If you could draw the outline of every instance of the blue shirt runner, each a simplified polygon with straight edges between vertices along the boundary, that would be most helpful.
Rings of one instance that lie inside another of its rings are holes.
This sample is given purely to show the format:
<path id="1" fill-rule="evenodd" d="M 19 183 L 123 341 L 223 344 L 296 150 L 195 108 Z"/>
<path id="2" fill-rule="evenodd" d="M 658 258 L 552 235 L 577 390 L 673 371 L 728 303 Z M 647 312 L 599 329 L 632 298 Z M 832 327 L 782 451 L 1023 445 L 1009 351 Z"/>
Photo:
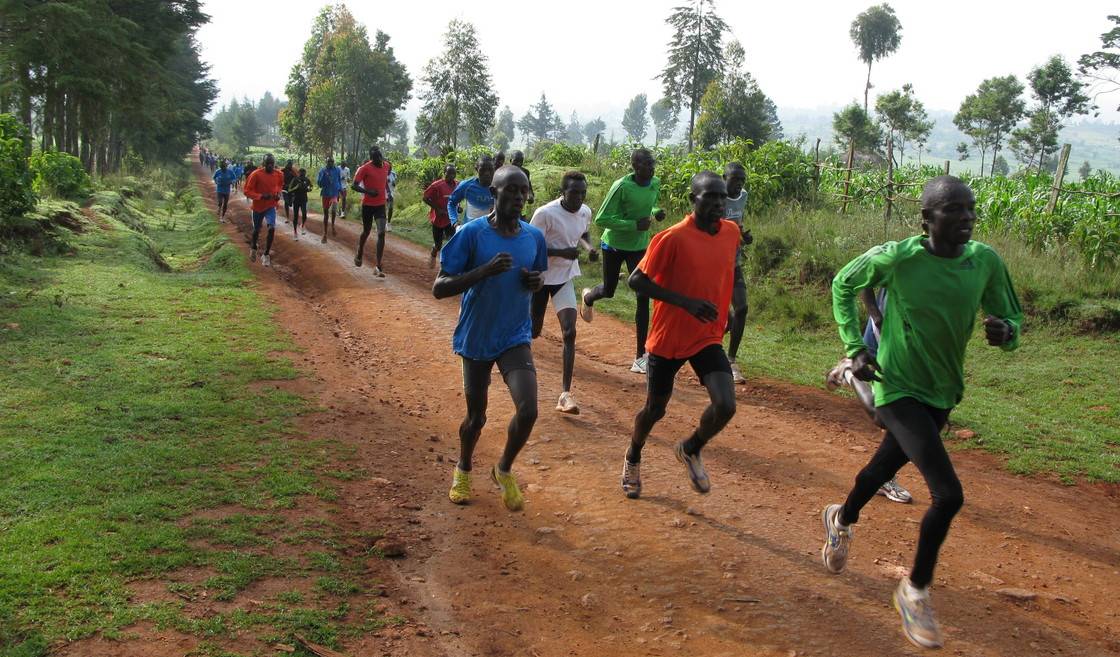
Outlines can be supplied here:
<path id="1" fill-rule="evenodd" d="M 332 167 L 323 167 L 318 173 L 316 183 L 320 190 L 320 196 L 326 198 L 333 198 L 339 196 L 342 189 L 342 172 L 340 167 L 336 166 Z"/>
<path id="2" fill-rule="evenodd" d="M 213 179 L 216 185 L 216 192 L 219 194 L 230 195 L 231 186 L 237 179 L 237 174 L 232 170 L 228 168 L 224 170 L 220 169 L 214 172 Z"/>
<path id="3" fill-rule="evenodd" d="M 481 185 L 476 177 L 472 177 L 461 182 L 449 196 L 447 205 L 448 215 L 452 225 L 465 224 L 475 219 L 489 214 L 494 204 L 494 199 L 488 187 Z M 458 206 L 465 200 L 467 202 L 466 217 L 461 222 L 459 218 Z"/>

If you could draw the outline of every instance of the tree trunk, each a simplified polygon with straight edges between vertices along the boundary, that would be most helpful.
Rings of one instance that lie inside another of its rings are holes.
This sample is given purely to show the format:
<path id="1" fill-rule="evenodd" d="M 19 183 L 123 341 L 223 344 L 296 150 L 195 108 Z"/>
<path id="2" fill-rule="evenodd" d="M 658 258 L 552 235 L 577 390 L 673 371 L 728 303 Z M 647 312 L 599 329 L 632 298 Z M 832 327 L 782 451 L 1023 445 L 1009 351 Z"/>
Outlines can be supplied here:
<path id="1" fill-rule="evenodd" d="M 869 93 L 871 86 L 870 79 L 872 64 L 872 60 L 868 60 L 868 70 L 865 88 L 865 100 L 864 107 L 865 115 L 869 110 Z"/>
<path id="2" fill-rule="evenodd" d="M 30 73 L 27 66 L 20 64 L 19 69 L 21 91 L 20 100 L 20 118 L 27 130 L 27 132 L 23 139 L 24 153 L 25 157 L 30 157 L 32 150 L 32 143 L 31 139 L 32 127 L 32 113 Z"/>

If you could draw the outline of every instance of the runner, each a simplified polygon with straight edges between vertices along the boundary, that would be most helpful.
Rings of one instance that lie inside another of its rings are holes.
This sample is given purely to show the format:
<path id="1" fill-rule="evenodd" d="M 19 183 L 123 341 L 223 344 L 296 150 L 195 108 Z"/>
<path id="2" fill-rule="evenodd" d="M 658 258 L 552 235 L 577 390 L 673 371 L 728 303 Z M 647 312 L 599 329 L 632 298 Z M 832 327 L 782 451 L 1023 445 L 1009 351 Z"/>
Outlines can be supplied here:
<path id="1" fill-rule="evenodd" d="M 291 219 L 290 211 L 291 197 L 288 191 L 289 186 L 293 178 L 297 175 L 294 167 L 293 160 L 289 159 L 282 170 L 283 178 L 283 195 L 285 214 L 287 220 Z"/>
<path id="2" fill-rule="evenodd" d="M 333 157 L 328 157 L 323 168 L 318 172 L 316 182 L 320 190 L 324 224 L 321 242 L 327 243 L 328 223 L 332 235 L 337 235 L 335 224 L 338 211 L 338 201 L 342 186 L 342 170 L 334 164 Z"/>
<path id="3" fill-rule="evenodd" d="M 226 223 L 225 217 L 229 201 L 231 186 L 236 179 L 235 173 L 229 169 L 227 160 L 223 159 L 220 164 L 220 168 L 214 172 L 213 177 L 216 188 L 217 203 L 220 223 Z"/>
<path id="4" fill-rule="evenodd" d="M 907 639 L 919 647 L 936 648 L 944 643 L 930 600 L 929 589 L 939 550 L 955 514 L 963 505 L 963 491 L 940 435 L 952 410 L 962 400 L 964 356 L 979 307 L 988 313 L 983 322 L 988 343 L 1008 351 L 1017 348 L 1023 315 L 1004 263 L 989 246 L 970 240 L 976 219 L 974 195 L 969 187 L 953 176 L 939 176 L 926 183 L 921 196 L 922 217 L 928 223 L 929 235 L 879 245 L 847 264 L 833 280 L 833 309 L 856 378 L 873 382 L 878 416 L 888 429 L 879 448 L 858 475 L 845 503 L 828 505 L 822 513 L 826 536 L 822 552 L 823 565 L 833 574 L 844 571 L 852 537 L 851 525 L 858 521 L 860 510 L 904 463 L 913 461 L 929 487 L 932 502 L 921 522 L 914 562 L 908 577 L 903 577 L 892 596 Z M 862 340 L 856 298 L 861 289 L 886 286 L 892 299 L 885 312 L 878 360 L 872 356 Z"/>
<path id="5" fill-rule="evenodd" d="M 728 197 L 725 213 L 725 218 L 735 221 L 743 235 L 743 242 L 737 250 L 735 257 L 733 294 L 731 300 L 732 313 L 729 322 L 730 336 L 728 353 L 734 384 L 745 384 L 746 380 L 739 368 L 737 361 L 737 354 L 745 327 L 748 311 L 748 298 L 747 289 L 741 266 L 743 247 L 751 244 L 753 240 L 749 230 L 744 230 L 744 217 L 748 194 L 746 187 L 746 170 L 739 162 L 731 162 L 724 167 L 723 177 L 727 186 Z"/>
<path id="6" fill-rule="evenodd" d="M 663 220 L 666 214 L 657 205 L 660 192 L 660 180 L 654 175 L 655 161 L 649 150 L 642 148 L 633 151 L 631 157 L 632 173 L 614 181 L 593 223 L 602 228 L 603 283 L 592 288 L 585 288 L 582 293 L 581 317 L 589 323 L 593 318 L 593 304 L 600 299 L 614 297 L 622 264 L 626 263 L 629 273 L 633 274 L 651 240 L 651 226 L 654 219 Z M 631 367 L 632 372 L 645 374 L 647 367 L 646 341 L 649 321 L 649 298 L 638 292 L 635 315 L 636 337 L 636 356 Z"/>
<path id="7" fill-rule="evenodd" d="M 349 186 L 352 180 L 352 173 L 346 162 L 344 161 L 340 163 L 341 181 L 339 196 L 339 211 L 342 218 L 346 217 L 347 199 Z"/>
<path id="8" fill-rule="evenodd" d="M 692 435 L 675 445 L 675 457 L 684 465 L 692 488 L 699 493 L 709 493 L 710 482 L 701 457 L 701 449 L 729 422 L 737 410 L 730 364 L 721 345 L 734 283 L 734 256 L 743 236 L 734 222 L 723 219 L 727 190 L 722 177 L 708 170 L 692 176 L 690 191 L 692 213 L 675 225 L 654 236 L 645 255 L 630 275 L 629 284 L 636 292 L 656 300 L 651 331 L 648 339 L 647 398 L 635 419 L 630 446 L 625 455 L 621 484 L 625 496 L 634 499 L 641 495 L 640 463 L 642 450 L 653 426 L 664 417 L 678 371 L 687 361 L 709 393 L 710 401 Z"/>
<path id="9" fill-rule="evenodd" d="M 244 188 L 244 184 L 248 179 L 249 177 L 257 168 L 251 159 L 247 161 L 247 162 L 243 170 L 242 179 L 243 183 L 242 187 Z"/>
<path id="10" fill-rule="evenodd" d="M 459 183 L 448 199 L 447 208 L 448 216 L 451 224 L 457 228 L 480 217 L 488 215 L 494 207 L 494 198 L 491 191 L 491 185 L 496 168 L 494 161 L 489 155 L 481 155 L 476 163 L 476 177 L 469 178 Z M 466 200 L 465 220 L 460 221 L 459 214 L 459 204 Z"/>
<path id="11" fill-rule="evenodd" d="M 494 155 L 493 160 L 495 170 L 505 165 L 506 155 L 504 150 L 500 150 Z"/>
<path id="12" fill-rule="evenodd" d="M 268 230 L 264 252 L 260 262 L 266 267 L 271 265 L 270 252 L 274 238 L 276 218 L 276 207 L 280 199 L 283 186 L 283 174 L 275 168 L 275 157 L 270 153 L 264 157 L 264 168 L 255 170 L 247 179 L 245 185 L 245 195 L 252 200 L 252 211 L 253 229 L 251 241 L 251 263 L 256 261 L 259 234 L 263 222 L 267 222 Z"/>
<path id="13" fill-rule="evenodd" d="M 523 166 L 524 160 L 524 153 L 519 150 L 514 150 L 510 156 L 510 164 L 520 169 L 530 181 L 530 190 L 527 204 L 534 204 L 535 196 L 532 185 L 530 172 Z"/>
<path id="14" fill-rule="evenodd" d="M 307 176 L 306 169 L 301 168 L 296 176 L 292 178 L 287 189 L 294 210 L 293 229 L 294 240 L 298 240 L 300 234 L 306 235 L 307 208 L 309 192 L 313 185 Z M 302 210 L 303 224 L 300 223 L 300 214 Z"/>
<path id="15" fill-rule="evenodd" d="M 369 149 L 369 161 L 360 166 L 355 173 L 351 188 L 363 194 L 362 209 L 363 231 L 359 239 L 357 251 L 354 261 L 355 266 L 361 267 L 364 248 L 376 218 L 377 226 L 376 263 L 374 270 L 374 276 L 385 277 L 382 265 L 387 218 L 386 207 L 388 194 L 387 179 L 392 164 L 383 158 L 381 150 L 376 145 Z"/>
<path id="16" fill-rule="evenodd" d="M 491 371 L 496 363 L 509 390 L 516 410 L 508 428 L 505 449 L 490 475 L 501 489 L 503 504 L 512 512 L 523 508 L 523 497 L 511 470 L 515 458 L 526 443 L 537 417 L 537 381 L 531 349 L 530 299 L 542 286 L 542 273 L 548 265 L 547 247 L 540 231 L 520 219 L 528 189 L 528 179 L 515 167 L 502 167 L 493 178 L 493 193 L 497 200 L 495 211 L 482 219 L 465 224 L 441 251 L 441 268 L 433 286 L 434 297 L 444 298 L 462 294 L 460 313 L 453 340 L 454 351 L 462 358 L 467 415 L 460 426 L 460 453 L 448 499 L 457 504 L 465 504 L 470 500 L 473 452 L 485 424 Z"/>
<path id="17" fill-rule="evenodd" d="M 430 207 L 429 220 L 432 228 L 433 246 L 430 252 L 428 267 L 432 268 L 445 239 L 450 239 L 456 232 L 447 214 L 448 198 L 458 184 L 455 179 L 456 167 L 452 164 L 448 164 L 445 168 L 443 178 L 433 181 L 424 191 L 422 197 L 423 202 Z"/>
<path id="18" fill-rule="evenodd" d="M 387 177 L 387 197 L 386 210 L 387 214 L 386 221 L 386 232 L 392 232 L 392 225 L 391 223 L 394 211 L 397 177 L 397 175 L 390 166 L 390 170 Z"/>
<path id="19" fill-rule="evenodd" d="M 581 274 L 578 262 L 579 246 L 583 244 L 590 248 L 588 232 L 592 216 L 591 209 L 583 203 L 588 189 L 585 175 L 577 171 L 570 171 L 564 174 L 561 183 L 561 197 L 537 209 L 530 224 L 541 230 L 544 235 L 549 257 L 548 268 L 543 277 L 543 288 L 534 294 L 532 302 L 532 335 L 535 340 L 541 334 L 546 310 L 550 297 L 560 323 L 563 342 L 563 368 L 562 389 L 556 409 L 560 413 L 579 414 L 579 407 L 570 393 L 574 367 L 577 312 L 577 305 L 573 280 Z M 518 152 L 514 151 L 512 161 L 516 164 Z"/>
<path id="20" fill-rule="evenodd" d="M 244 169 L 241 163 L 237 161 L 231 168 L 235 177 L 233 184 L 234 189 L 240 191 L 241 187 L 241 183 L 243 179 Z"/>

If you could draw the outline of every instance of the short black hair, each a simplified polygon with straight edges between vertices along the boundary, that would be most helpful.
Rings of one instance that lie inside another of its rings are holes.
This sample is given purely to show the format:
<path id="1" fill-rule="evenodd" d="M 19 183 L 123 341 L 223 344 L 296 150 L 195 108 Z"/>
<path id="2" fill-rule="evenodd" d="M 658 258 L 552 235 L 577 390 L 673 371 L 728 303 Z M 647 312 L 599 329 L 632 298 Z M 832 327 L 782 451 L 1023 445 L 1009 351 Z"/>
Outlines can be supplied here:
<path id="1" fill-rule="evenodd" d="M 742 171 L 746 173 L 745 167 L 740 163 L 736 161 L 733 161 L 725 164 L 723 171 L 725 177 L 732 171 Z"/>
<path id="2" fill-rule="evenodd" d="M 565 172 L 562 178 L 561 185 L 561 190 L 566 190 L 571 182 L 582 182 L 586 183 L 586 176 L 581 171 L 570 170 Z"/>
<path id="3" fill-rule="evenodd" d="M 489 154 L 484 154 L 486 153 L 480 155 L 476 161 L 476 169 L 480 167 L 484 164 L 488 162 L 493 166 L 494 158 Z"/>
<path id="4" fill-rule="evenodd" d="M 653 157 L 652 153 L 649 149 L 644 147 L 634 149 L 631 153 L 631 160 L 639 156 L 644 156 Z"/>
<path id="5" fill-rule="evenodd" d="M 955 176 L 947 175 L 942 175 L 930 179 L 923 187 L 920 199 L 920 204 L 922 209 L 929 209 L 936 198 L 938 201 L 947 189 L 959 186 L 971 190 L 965 182 Z"/>

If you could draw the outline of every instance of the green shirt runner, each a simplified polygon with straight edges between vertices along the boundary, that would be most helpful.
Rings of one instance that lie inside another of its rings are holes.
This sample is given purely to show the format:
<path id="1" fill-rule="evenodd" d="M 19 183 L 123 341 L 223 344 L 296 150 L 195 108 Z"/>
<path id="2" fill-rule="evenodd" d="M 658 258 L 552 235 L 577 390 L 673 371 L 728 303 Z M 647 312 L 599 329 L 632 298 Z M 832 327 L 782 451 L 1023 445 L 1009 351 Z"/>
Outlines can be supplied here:
<path id="1" fill-rule="evenodd" d="M 645 230 L 637 230 L 637 221 L 652 216 L 660 210 L 658 206 L 660 190 L 660 180 L 655 175 L 647 186 L 642 186 L 635 182 L 633 172 L 615 181 L 604 200 L 594 220 L 595 225 L 603 229 L 601 237 L 602 242 L 613 249 L 625 251 L 644 251 L 648 246 L 653 232 L 652 228 Z"/>
<path id="2" fill-rule="evenodd" d="M 886 287 L 891 297 L 884 316 L 878 358 L 882 381 L 874 384 L 877 407 L 908 396 L 935 408 L 952 409 L 962 400 L 964 386 L 963 366 L 966 348 L 976 322 L 978 306 L 991 315 L 1007 320 L 1013 327 L 1013 339 L 1001 348 L 1008 352 L 1018 347 L 1023 313 L 1003 261 L 989 245 L 974 241 L 967 242 L 961 255 L 955 258 L 936 257 L 924 248 L 922 235 L 895 242 L 889 242 L 875 247 L 846 265 L 834 278 L 832 287 L 834 315 L 849 358 L 864 349 L 857 299 L 859 289 Z"/>

